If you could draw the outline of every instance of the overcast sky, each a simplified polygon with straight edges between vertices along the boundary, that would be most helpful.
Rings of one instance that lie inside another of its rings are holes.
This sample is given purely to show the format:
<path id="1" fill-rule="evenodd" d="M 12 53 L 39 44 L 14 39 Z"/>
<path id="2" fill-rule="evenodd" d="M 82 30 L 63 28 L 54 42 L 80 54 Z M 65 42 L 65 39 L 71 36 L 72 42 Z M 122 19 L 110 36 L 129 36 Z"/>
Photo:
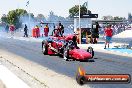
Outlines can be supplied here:
<path id="1" fill-rule="evenodd" d="M 88 7 L 92 12 L 93 13 L 99 14 L 99 18 L 100 18 L 105 15 L 109 15 L 116 16 L 126 17 L 127 19 L 128 12 L 132 12 L 132 0 L 80 0 L 81 1 L 80 3 L 82 4 L 87 1 L 88 1 Z M 75 5 L 79 3 L 79 0 L 34 0 L 30 0 L 30 12 L 32 12 L 35 16 L 40 13 L 44 14 L 44 16 L 48 16 L 49 12 L 52 11 L 57 15 L 66 17 L 67 16 L 69 15 L 69 8 L 70 8 Z M 0 17 L 3 14 L 7 14 L 8 12 L 9 11 L 17 8 L 21 8 L 25 9 L 29 11 L 27 7 L 26 6 L 26 2 L 29 0 L 1 0 L 0 3 Z"/>

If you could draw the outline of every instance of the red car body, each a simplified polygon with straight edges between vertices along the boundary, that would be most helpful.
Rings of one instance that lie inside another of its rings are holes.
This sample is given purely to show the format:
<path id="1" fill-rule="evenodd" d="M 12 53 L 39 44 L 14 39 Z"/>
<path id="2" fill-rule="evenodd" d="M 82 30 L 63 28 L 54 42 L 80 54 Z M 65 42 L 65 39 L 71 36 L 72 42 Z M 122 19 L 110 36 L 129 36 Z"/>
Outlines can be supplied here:
<path id="1" fill-rule="evenodd" d="M 62 37 L 55 37 L 51 36 L 49 39 L 48 41 L 48 39 L 43 41 L 42 44 L 42 49 L 43 51 L 43 48 L 46 48 L 47 52 L 46 50 L 46 54 L 51 55 L 58 54 L 63 56 L 64 54 L 64 48 L 65 42 L 67 42 L 69 38 L 69 40 L 73 39 L 71 37 L 74 35 L 68 35 L 70 36 Z M 68 50 L 68 57 L 76 60 L 85 60 L 92 59 L 93 55 L 92 57 L 92 54 L 85 50 L 79 48 L 79 47 L 75 47 L 71 49 L 70 47 Z M 45 46 L 43 46 L 44 45 L 45 43 Z M 44 51 L 43 53 L 45 53 Z"/>
<path id="2" fill-rule="evenodd" d="M 86 50 L 80 49 L 75 49 L 77 48 L 70 50 L 69 51 L 69 56 L 74 59 L 81 60 L 85 60 L 93 58 L 92 57 L 92 55 L 88 52 Z"/>

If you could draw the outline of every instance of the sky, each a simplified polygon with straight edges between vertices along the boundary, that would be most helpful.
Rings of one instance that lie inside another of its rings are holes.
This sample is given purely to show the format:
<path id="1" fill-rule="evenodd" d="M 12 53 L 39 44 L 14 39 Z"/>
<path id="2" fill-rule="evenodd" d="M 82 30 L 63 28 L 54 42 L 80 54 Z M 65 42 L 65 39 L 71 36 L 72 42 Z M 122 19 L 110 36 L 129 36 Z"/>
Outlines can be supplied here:
<path id="1" fill-rule="evenodd" d="M 42 14 L 47 17 L 50 11 L 52 11 L 57 15 L 61 16 L 66 17 L 69 15 L 69 9 L 75 5 L 79 4 L 79 0 L 30 0 L 29 6 L 27 8 L 26 6 L 26 2 L 29 0 L 1 0 L 0 3 L 0 16 L 2 16 L 2 14 L 6 14 L 11 10 L 18 8 L 26 9 L 28 12 L 30 8 L 30 12 L 34 14 L 36 16 L 41 13 Z M 104 16 L 108 15 L 115 16 L 128 17 L 128 14 L 129 12 L 132 13 L 132 0 L 80 0 L 80 4 L 82 4 L 87 1 L 88 1 L 88 9 L 92 11 L 92 13 L 97 14 L 99 14 L 99 18 L 97 19 L 101 19 L 103 15 Z"/>

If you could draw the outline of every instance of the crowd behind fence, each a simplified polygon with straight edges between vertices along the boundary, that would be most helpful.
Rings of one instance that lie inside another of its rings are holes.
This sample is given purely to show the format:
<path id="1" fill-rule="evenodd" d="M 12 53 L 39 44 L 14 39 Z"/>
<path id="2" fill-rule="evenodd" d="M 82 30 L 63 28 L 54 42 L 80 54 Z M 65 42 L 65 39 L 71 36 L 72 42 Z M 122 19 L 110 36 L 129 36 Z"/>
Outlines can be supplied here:
<path id="1" fill-rule="evenodd" d="M 117 25 L 112 25 L 111 27 L 113 31 L 114 35 L 118 34 L 126 30 L 132 30 L 132 26 L 131 25 L 123 24 L 115 24 Z M 104 30 L 106 26 L 104 25 L 103 25 L 99 28 L 100 34 L 103 34 L 104 32 Z"/>

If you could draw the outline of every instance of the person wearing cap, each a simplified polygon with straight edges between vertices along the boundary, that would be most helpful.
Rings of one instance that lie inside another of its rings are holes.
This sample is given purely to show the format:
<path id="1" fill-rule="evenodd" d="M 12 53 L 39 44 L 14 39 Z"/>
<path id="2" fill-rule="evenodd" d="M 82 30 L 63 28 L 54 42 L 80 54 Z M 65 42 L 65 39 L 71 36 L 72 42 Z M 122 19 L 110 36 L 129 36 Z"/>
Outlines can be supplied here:
<path id="1" fill-rule="evenodd" d="M 37 24 L 35 28 L 36 30 L 36 36 L 37 38 L 40 37 L 40 30 Z"/>
<path id="2" fill-rule="evenodd" d="M 113 34 L 113 30 L 111 29 L 111 25 L 108 25 L 106 29 L 105 27 L 104 34 L 106 36 L 105 45 L 104 49 L 106 49 L 106 46 L 107 44 L 109 49 L 109 44 L 112 38 Z"/>
<path id="3" fill-rule="evenodd" d="M 49 32 L 49 28 L 47 23 L 44 29 L 44 33 L 45 37 L 47 37 Z"/>

